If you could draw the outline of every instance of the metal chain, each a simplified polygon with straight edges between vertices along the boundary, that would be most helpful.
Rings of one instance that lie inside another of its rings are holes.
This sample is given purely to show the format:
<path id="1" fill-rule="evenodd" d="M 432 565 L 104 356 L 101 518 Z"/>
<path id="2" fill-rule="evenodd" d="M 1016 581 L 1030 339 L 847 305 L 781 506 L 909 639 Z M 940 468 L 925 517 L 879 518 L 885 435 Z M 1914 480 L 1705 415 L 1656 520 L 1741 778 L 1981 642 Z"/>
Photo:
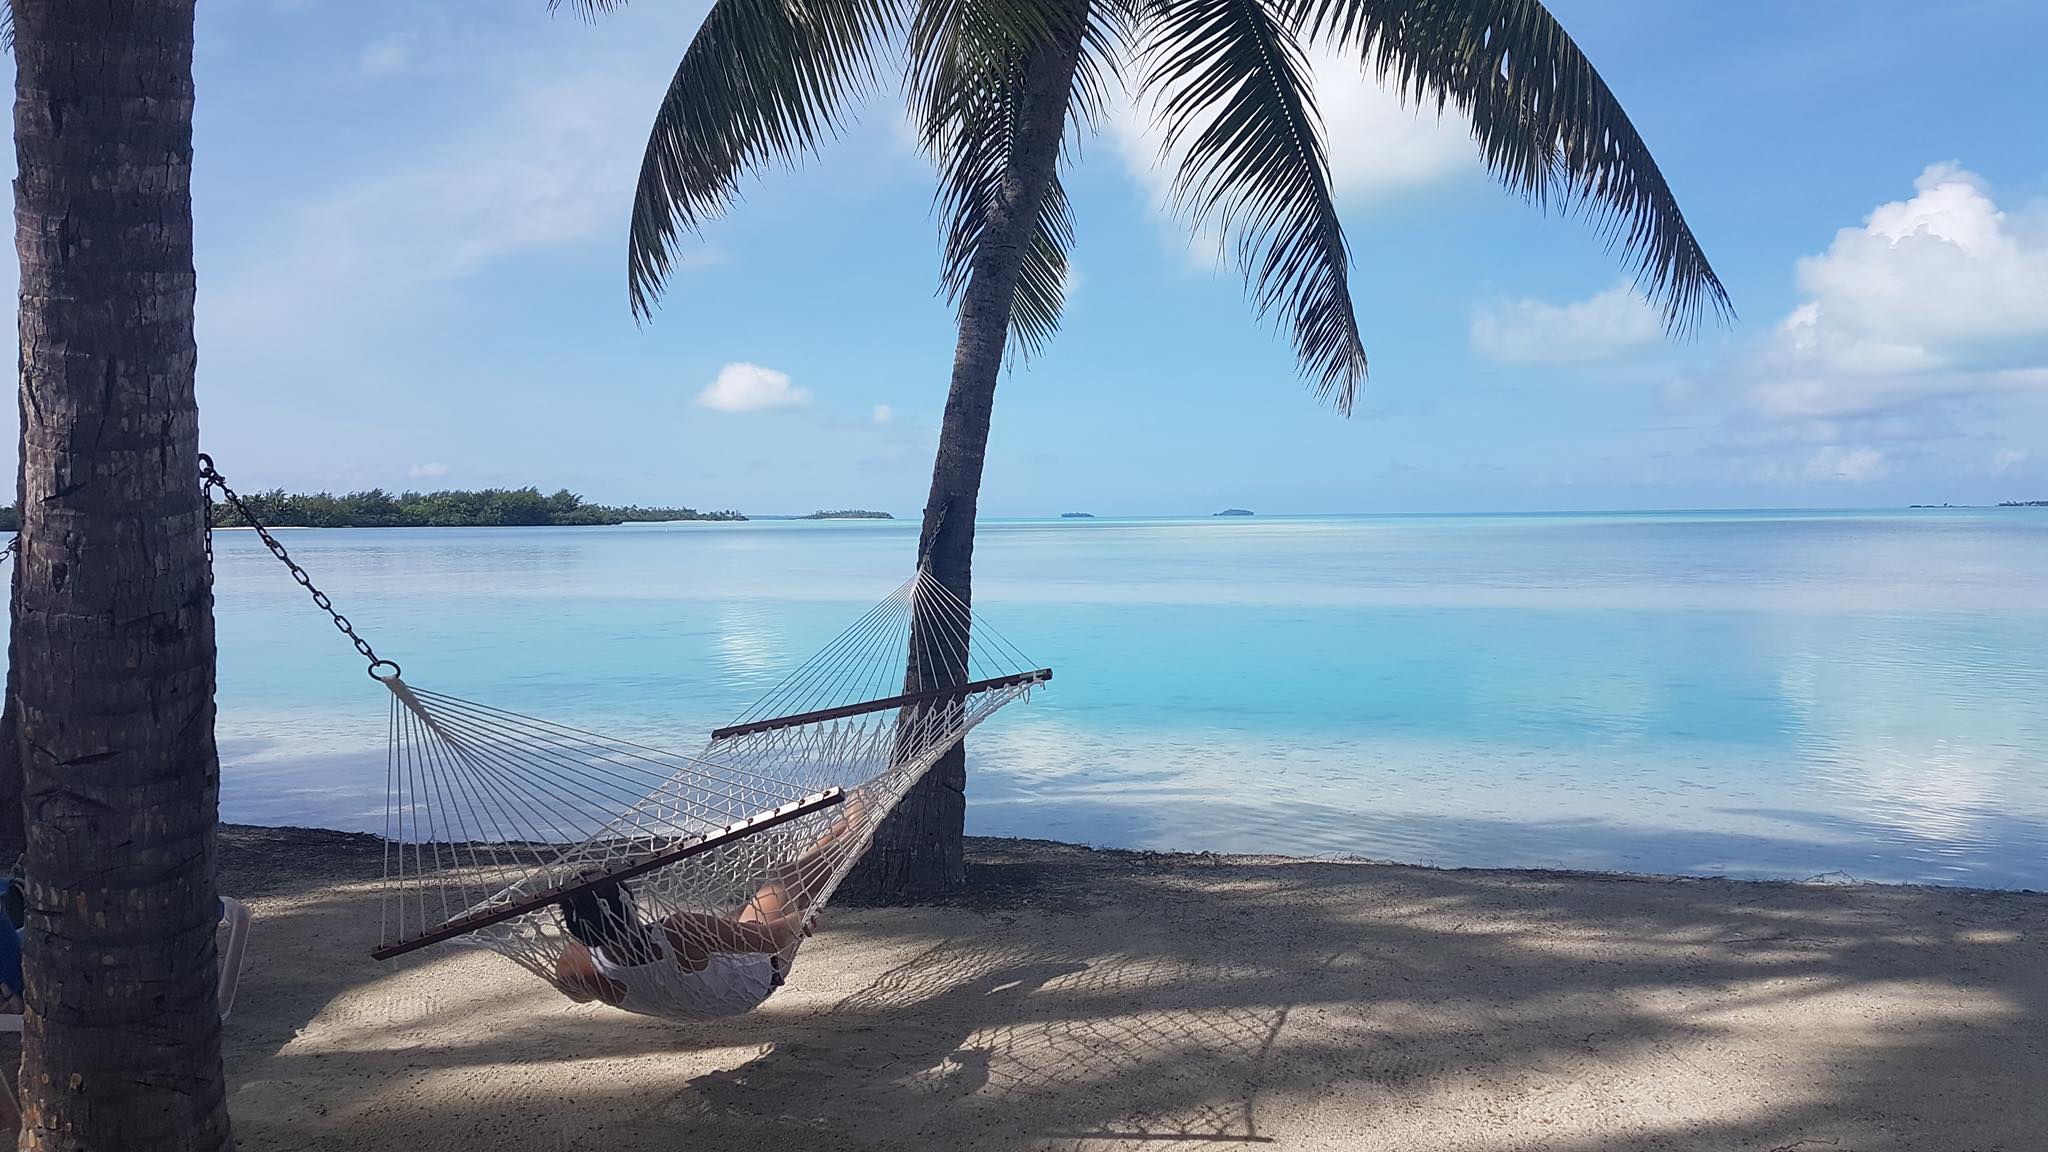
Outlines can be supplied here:
<path id="1" fill-rule="evenodd" d="M 294 580 L 308 591 L 314 603 L 330 616 L 336 628 L 348 638 L 359 653 L 369 662 L 368 673 L 373 679 L 389 682 L 398 679 L 401 669 L 396 662 L 380 658 L 369 643 L 357 634 L 350 620 L 334 607 L 329 597 L 312 583 L 306 571 L 292 559 L 286 549 L 256 517 L 242 499 L 215 468 L 210 456 L 203 453 L 199 455 L 202 489 L 216 489 L 254 531 L 272 554 L 288 568 Z M 207 553 L 210 565 L 212 555 L 211 532 L 213 525 L 211 495 L 207 500 Z"/>

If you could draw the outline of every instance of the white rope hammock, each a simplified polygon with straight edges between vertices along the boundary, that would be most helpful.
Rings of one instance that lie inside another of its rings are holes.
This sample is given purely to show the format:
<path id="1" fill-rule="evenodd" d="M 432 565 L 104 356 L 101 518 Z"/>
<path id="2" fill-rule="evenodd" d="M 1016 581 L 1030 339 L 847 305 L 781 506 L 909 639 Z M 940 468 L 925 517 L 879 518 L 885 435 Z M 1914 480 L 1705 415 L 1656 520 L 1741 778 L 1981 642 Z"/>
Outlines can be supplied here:
<path id="1" fill-rule="evenodd" d="M 563 954 L 579 947 L 599 949 L 612 968 L 634 968 L 637 994 L 619 1007 L 685 1019 L 732 1014 L 732 1002 L 708 994 L 701 977 L 678 962 L 652 963 L 635 942 L 651 939 L 654 952 L 728 952 L 719 926 L 766 916 L 761 892 L 785 905 L 785 916 L 806 927 L 869 845 L 878 824 L 949 749 L 995 711 L 1048 679 L 939 583 L 921 571 L 692 756 L 668 753 L 413 687 L 393 673 L 377 677 L 391 690 L 383 940 L 378 959 L 441 943 L 496 951 L 561 987 Z M 596 941 L 578 940 L 572 905 L 596 907 Z M 773 956 L 775 983 L 793 967 L 801 932 Z"/>
<path id="2" fill-rule="evenodd" d="M 487 949 L 508 957 L 576 999 L 600 999 L 631 1011 L 685 1020 L 731 1015 L 757 1005 L 787 976 L 810 924 L 908 791 L 977 725 L 1052 676 L 1023 658 L 960 599 L 922 569 L 694 755 L 673 754 L 423 689 L 403 681 L 398 664 L 380 658 L 202 454 L 200 479 L 209 501 L 218 490 L 355 647 L 390 694 L 382 932 L 378 960 L 438 945 Z"/>

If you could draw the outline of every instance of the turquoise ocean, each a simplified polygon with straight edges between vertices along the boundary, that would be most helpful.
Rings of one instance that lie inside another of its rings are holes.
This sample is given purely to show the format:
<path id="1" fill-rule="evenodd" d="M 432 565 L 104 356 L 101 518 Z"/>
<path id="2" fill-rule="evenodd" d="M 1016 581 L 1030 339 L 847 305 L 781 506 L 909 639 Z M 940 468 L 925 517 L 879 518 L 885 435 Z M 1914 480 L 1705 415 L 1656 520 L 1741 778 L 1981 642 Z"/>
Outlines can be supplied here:
<path id="1" fill-rule="evenodd" d="M 985 521 L 977 533 L 976 610 L 1056 679 L 1030 703 L 1005 710 L 970 740 L 969 832 L 1132 848 L 1367 857 L 1448 866 L 1512 866 L 2048 888 L 2048 509 L 1889 512 L 1755 512 Z M 915 522 L 769 522 L 589 528 L 281 531 L 279 537 L 370 641 L 421 686 L 678 751 L 690 751 L 909 575 Z M 228 821 L 381 830 L 388 694 L 251 532 L 217 534 L 222 814 Z"/>

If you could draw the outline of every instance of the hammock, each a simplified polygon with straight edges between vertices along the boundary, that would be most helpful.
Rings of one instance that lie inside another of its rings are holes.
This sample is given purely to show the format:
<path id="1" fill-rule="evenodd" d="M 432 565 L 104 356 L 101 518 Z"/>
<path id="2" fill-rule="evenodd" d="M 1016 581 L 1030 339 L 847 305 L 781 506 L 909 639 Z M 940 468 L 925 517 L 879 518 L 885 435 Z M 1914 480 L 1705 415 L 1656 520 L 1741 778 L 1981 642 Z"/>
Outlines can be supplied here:
<path id="1" fill-rule="evenodd" d="M 381 960 L 440 942 L 489 949 L 556 983 L 562 952 L 577 943 L 566 908 L 580 897 L 622 889 L 633 920 L 650 927 L 708 917 L 730 922 L 765 888 L 802 889 L 795 912 L 808 924 L 867 848 L 878 825 L 921 778 L 976 725 L 1052 676 L 1021 658 L 936 581 L 921 572 L 692 756 L 668 753 L 413 687 L 394 674 L 379 676 L 391 692 L 383 944 L 372 954 Z M 677 985 L 659 1014 L 686 1018 L 726 1014 L 717 1003 L 691 1012 L 696 986 L 680 966 L 668 964 Z M 898 691 L 913 643 L 920 649 L 915 672 L 950 672 L 950 687 Z M 777 958 L 785 976 L 802 941 L 800 933 Z"/>
<path id="2" fill-rule="evenodd" d="M 509 958 L 569 994 L 591 999 L 591 989 L 563 979 L 564 955 L 599 953 L 615 967 L 631 967 L 640 994 L 617 1002 L 625 1009 L 682 1020 L 732 1015 L 734 1003 L 706 995 L 704 980 L 675 961 L 690 953 L 733 953 L 731 935 L 779 928 L 788 941 L 771 953 L 756 940 L 737 950 L 782 983 L 811 924 L 907 792 L 979 723 L 1050 679 L 923 569 L 692 755 L 671 753 L 428 690 L 404 681 L 398 665 L 378 657 L 202 457 L 202 477 L 237 509 L 370 663 L 369 671 L 390 693 L 382 931 L 377 960 L 437 945 L 485 949 Z"/>

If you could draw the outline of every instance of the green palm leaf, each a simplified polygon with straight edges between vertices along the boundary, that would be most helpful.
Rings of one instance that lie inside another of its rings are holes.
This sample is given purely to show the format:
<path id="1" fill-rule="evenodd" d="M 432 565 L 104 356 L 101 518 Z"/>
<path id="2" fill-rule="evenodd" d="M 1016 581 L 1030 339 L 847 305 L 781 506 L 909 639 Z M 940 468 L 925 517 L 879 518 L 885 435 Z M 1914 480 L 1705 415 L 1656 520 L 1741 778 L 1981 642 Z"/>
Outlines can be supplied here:
<path id="1" fill-rule="evenodd" d="M 1090 20 L 1089 4 L 1062 0 L 935 0 L 920 7 L 909 32 L 908 97 L 922 143 L 940 170 L 938 209 L 947 222 L 941 280 L 949 299 L 959 299 L 986 244 L 1007 242 L 1005 181 L 1010 178 L 1020 129 L 1031 121 L 1035 100 L 1067 100 L 1071 119 L 1091 120 L 1099 108 L 1117 19 Z M 1013 348 L 1028 356 L 1057 331 L 1064 302 L 1068 253 L 1074 238 L 1065 190 L 1056 172 L 1036 207 L 1022 243 L 1010 327 Z M 1031 63 L 1036 52 L 1072 51 L 1077 36 L 1082 45 L 1072 92 L 1038 93 L 1030 89 Z"/>
<path id="2" fill-rule="evenodd" d="M 1348 415 L 1366 375 L 1367 361 L 1348 288 L 1348 251 L 1331 192 L 1322 125 L 1308 86 L 1308 67 L 1298 41 L 1261 0 L 1156 0 L 1147 9 L 1144 31 L 1154 56 L 1144 84 L 1164 97 L 1160 112 L 1169 152 L 1193 134 L 1174 179 L 1174 200 L 1198 228 L 1213 223 L 1233 238 L 1252 299 L 1262 316 L 1277 310 L 1287 317 L 1298 358 L 1317 393 Z"/>
<path id="3" fill-rule="evenodd" d="M 629 234 L 629 291 L 635 316 L 647 317 L 671 270 L 679 234 L 722 212 L 735 198 L 741 176 L 770 162 L 792 162 L 838 132 L 843 101 L 872 84 L 876 51 L 898 33 L 904 0 L 717 0 L 686 51 L 655 116 L 637 184 Z M 587 15 L 622 7 L 625 0 L 570 0 Z"/>
<path id="4" fill-rule="evenodd" d="M 1638 284 L 1650 298 L 1662 298 L 1667 328 L 1674 334 L 1687 333 L 1709 306 L 1721 320 L 1732 316 L 1732 305 L 1658 167 L 1620 103 L 1570 36 L 1538 0 L 1284 0 L 1288 22 L 1311 38 L 1330 37 L 1353 51 L 1406 98 L 1421 104 L 1454 105 L 1466 115 L 1488 167 L 1507 186 L 1541 205 L 1555 196 L 1591 214 L 1608 244 L 1618 243 L 1638 262 Z"/>

